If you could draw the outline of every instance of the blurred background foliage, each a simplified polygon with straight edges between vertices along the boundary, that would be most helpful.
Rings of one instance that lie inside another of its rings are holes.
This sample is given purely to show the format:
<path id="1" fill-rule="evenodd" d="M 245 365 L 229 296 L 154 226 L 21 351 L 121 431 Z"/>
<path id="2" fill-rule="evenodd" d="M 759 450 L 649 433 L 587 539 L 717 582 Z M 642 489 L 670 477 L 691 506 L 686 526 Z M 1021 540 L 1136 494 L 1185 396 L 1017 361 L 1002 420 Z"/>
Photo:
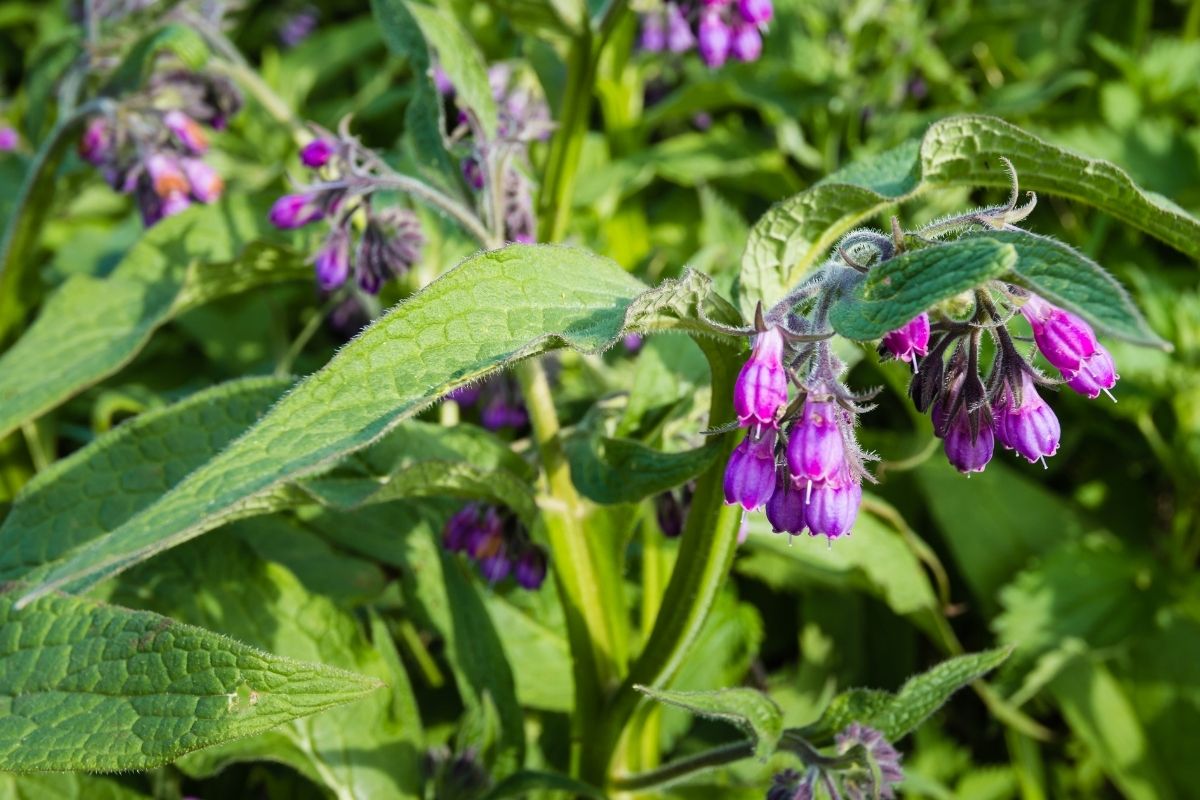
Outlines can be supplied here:
<path id="1" fill-rule="evenodd" d="M 1061 198 L 1043 198 L 1027 227 L 1071 243 L 1118 275 L 1175 352 L 1167 354 L 1110 343 L 1121 375 L 1116 404 L 1059 393 L 1063 446 L 1045 471 L 1006 456 L 967 481 L 930 453 L 931 431 L 905 400 L 905 367 L 856 350 L 851 385 L 887 387 L 860 438 L 882 456 L 880 484 L 852 538 L 834 544 L 773 538 L 759 518 L 677 689 L 746 684 L 769 689 L 793 723 L 811 719 L 834 693 L 852 684 L 891 688 L 949 651 L 1020 645 L 992 687 L 1046 727 L 1041 739 L 1009 729 L 967 692 L 906 743 L 906 796 L 936 798 L 1194 798 L 1200 771 L 1194 752 L 1200 714 L 1200 297 L 1194 262 L 1101 214 Z M 693 57 L 638 54 L 602 62 L 570 236 L 653 282 L 693 265 L 731 286 L 750 224 L 771 205 L 848 163 L 916 136 L 931 122 L 961 112 L 994 113 L 1049 140 L 1124 166 L 1138 183 L 1200 214 L 1200 2 L 779 0 L 761 61 L 710 71 Z M 367 508 L 346 524 L 303 512 L 241 522 L 120 578 L 113 595 L 284 653 L 410 680 L 425 730 L 406 731 L 390 709 L 355 705 L 304 724 L 363 729 L 340 752 L 388 743 L 387 758 L 418 760 L 414 747 L 468 741 L 489 703 L 469 700 L 444 615 L 471 612 L 508 656 L 536 764 L 561 765 L 571 680 L 561 619 L 549 587 L 533 595 L 426 580 L 443 569 L 434 541 L 451 503 L 433 500 Z M 124 370 L 38 421 L 32 435 L 5 439 L 0 502 L 7 502 L 34 471 L 127 418 L 238 375 L 269 373 L 318 304 L 310 285 L 286 283 L 219 300 L 172 320 Z M 412 161 L 403 123 L 412 69 L 387 50 L 367 2 L 280 3 L 246 2 L 229 16 L 231 37 L 268 83 L 301 117 L 331 128 L 351 113 L 356 133 L 401 166 Z M 599 425 L 668 450 L 691 445 L 705 406 L 706 367 L 688 339 L 650 341 L 637 357 L 561 358 L 559 402 L 572 426 Z M 179 767 L 104 781 L 110 790 L 221 796 L 305 797 L 331 790 L 385 797 L 354 781 L 352 760 L 323 762 L 304 749 L 301 731 L 189 756 Z M 36 143 L 53 123 L 55 81 L 82 45 L 68 4 L 6 0 L 0 7 L 0 115 Z M 38 250 L 40 294 L 74 274 L 106 275 L 141 231 L 131 207 L 71 155 Z M 293 137 L 252 100 L 215 144 L 230 193 L 277 194 L 297 167 Z M 555 100 L 563 72 L 553 37 L 514 12 L 529 3 L 451 1 L 489 60 L 524 59 Z M 425 214 L 429 244 L 423 264 L 382 298 L 386 307 L 474 249 L 445 223 Z M 672 543 L 658 536 L 652 501 L 643 501 L 634 517 L 644 536 L 632 545 L 628 592 L 668 575 Z M 645 713 L 664 754 L 685 754 L 727 736 L 725 729 L 672 710 Z M 752 764 L 673 792 L 680 797 L 761 797 L 768 767 Z M 998 193 L 945 190 L 896 210 L 908 226 L 965 205 L 997 201 Z M 72 797 L 101 796 L 80 777 L 0 778 L 0 793 L 34 797 L 38 786 Z M 28 148 L 0 161 L 0 216 L 7 214 Z M 324 331 L 295 365 L 301 374 L 318 368 L 341 341 Z M 229 599 L 263 573 L 268 595 L 241 616 Z M 288 47 L 279 33 L 299 12 L 316 15 L 311 34 Z M 629 17 L 617 33 L 616 49 L 634 49 L 637 23 Z"/>

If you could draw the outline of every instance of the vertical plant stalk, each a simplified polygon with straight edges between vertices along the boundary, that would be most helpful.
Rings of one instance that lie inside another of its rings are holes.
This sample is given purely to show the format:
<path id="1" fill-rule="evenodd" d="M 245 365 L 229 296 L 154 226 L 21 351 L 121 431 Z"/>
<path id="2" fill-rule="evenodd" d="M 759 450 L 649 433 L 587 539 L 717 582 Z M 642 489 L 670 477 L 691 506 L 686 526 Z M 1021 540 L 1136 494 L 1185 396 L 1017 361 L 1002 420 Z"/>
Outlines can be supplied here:
<path id="1" fill-rule="evenodd" d="M 634 689 L 635 684 L 660 688 L 675 675 L 692 644 L 697 638 L 732 563 L 737 544 L 737 531 L 742 515 L 741 508 L 724 504 L 723 477 L 727 456 L 740 437 L 726 434 L 722 442 L 722 453 L 699 479 L 682 536 L 678 555 L 657 619 L 642 651 L 606 709 L 601 725 L 593 732 L 584 755 L 583 778 L 599 786 L 607 783 L 610 763 L 628 722 L 642 698 Z M 735 353 L 727 346 L 698 336 L 696 340 L 710 363 L 712 394 L 709 425 L 716 428 L 733 420 L 731 400 L 735 376 Z"/>

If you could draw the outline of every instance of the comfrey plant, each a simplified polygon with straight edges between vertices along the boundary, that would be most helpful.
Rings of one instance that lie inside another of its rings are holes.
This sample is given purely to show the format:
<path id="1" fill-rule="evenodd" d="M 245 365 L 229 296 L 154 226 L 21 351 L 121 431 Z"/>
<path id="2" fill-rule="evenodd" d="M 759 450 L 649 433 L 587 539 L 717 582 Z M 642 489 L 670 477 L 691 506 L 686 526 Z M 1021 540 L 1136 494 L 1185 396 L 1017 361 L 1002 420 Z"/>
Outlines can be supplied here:
<path id="1" fill-rule="evenodd" d="M 892 236 L 865 229 L 849 233 L 836 248 L 836 254 L 765 314 L 759 307 L 750 357 L 737 376 L 733 398 L 739 425 L 749 432 L 732 454 L 725 475 L 725 501 L 750 511 L 763 508 L 775 532 L 822 534 L 832 539 L 850 532 L 862 499 L 862 481 L 872 479 L 863 463 L 871 458 L 858 445 L 853 431 L 871 395 L 856 396 L 840 381 L 844 367 L 831 348 L 830 309 L 872 273 L 906 251 L 938 247 L 944 240 L 994 232 L 1026 234 L 1014 225 L 1029 215 L 1037 202 L 1034 194 L 1019 208 L 1016 170 L 1002 157 L 1013 181 L 1009 203 L 941 220 L 912 233 L 904 233 L 894 219 Z M 883 335 L 879 350 L 914 366 L 910 395 L 919 412 L 929 412 L 950 464 L 963 473 L 982 472 L 992 457 L 996 440 L 1032 463 L 1056 454 L 1061 434 L 1057 416 L 1037 391 L 1063 384 L 1091 399 L 1108 392 L 1118 380 L 1112 358 L 1084 319 L 1009 281 L 991 280 L 922 313 Z M 1019 317 L 1027 321 L 1040 354 L 1063 376 L 1061 382 L 1048 378 L 1023 354 L 1007 325 Z M 980 355 L 985 335 L 993 347 L 992 363 L 985 369 Z"/>
<path id="2" fill-rule="evenodd" d="M 683 53 L 695 48 L 707 66 L 714 69 L 722 66 L 731 58 L 743 62 L 756 62 L 762 53 L 763 31 L 774 15 L 772 0 L 699 0 L 695 2 L 668 2 L 642 14 L 639 46 L 644 52 L 655 53 L 664 52 Z"/>

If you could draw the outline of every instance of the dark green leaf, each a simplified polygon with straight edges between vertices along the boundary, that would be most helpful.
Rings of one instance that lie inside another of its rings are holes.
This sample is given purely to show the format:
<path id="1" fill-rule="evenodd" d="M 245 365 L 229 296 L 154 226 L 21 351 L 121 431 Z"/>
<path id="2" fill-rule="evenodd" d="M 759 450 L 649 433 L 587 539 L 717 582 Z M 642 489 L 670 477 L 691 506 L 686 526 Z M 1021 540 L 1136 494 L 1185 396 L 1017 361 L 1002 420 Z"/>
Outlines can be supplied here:
<path id="1" fill-rule="evenodd" d="M 688 710 L 697 715 L 729 722 L 753 737 L 755 741 L 755 754 L 760 759 L 765 759 L 773 754 L 783 731 L 783 716 L 777 705 L 766 695 L 754 689 L 742 688 L 733 688 L 710 691 L 681 691 L 655 690 L 642 686 L 636 686 L 637 690 L 654 700 Z"/>

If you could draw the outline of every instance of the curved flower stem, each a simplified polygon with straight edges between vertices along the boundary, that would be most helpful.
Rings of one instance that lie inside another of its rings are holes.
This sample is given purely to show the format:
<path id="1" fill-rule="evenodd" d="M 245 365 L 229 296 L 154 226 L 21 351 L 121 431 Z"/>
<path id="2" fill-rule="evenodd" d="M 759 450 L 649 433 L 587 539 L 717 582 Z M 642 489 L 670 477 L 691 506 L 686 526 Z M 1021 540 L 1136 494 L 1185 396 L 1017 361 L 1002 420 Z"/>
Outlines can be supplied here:
<path id="1" fill-rule="evenodd" d="M 753 755 L 755 748 L 754 742 L 749 739 L 724 745 L 674 761 L 655 769 L 631 775 L 615 777 L 611 784 L 612 788 L 619 791 L 635 791 L 664 785 L 699 771 L 737 762 Z"/>
<path id="2" fill-rule="evenodd" d="M 461 224 L 466 231 L 482 245 L 489 248 L 498 247 L 503 244 L 501 237 L 490 233 L 474 212 L 469 208 L 431 186 L 417 179 L 397 173 L 376 177 L 376 183 L 381 186 L 394 188 L 444 212 Z"/>
<path id="3" fill-rule="evenodd" d="M 635 685 L 661 687 L 674 676 L 707 617 L 717 593 L 727 574 L 737 546 L 736 532 L 742 516 L 740 508 L 724 504 L 723 474 L 728 454 L 738 440 L 739 436 L 724 436 L 722 444 L 723 452 L 699 479 L 680 544 L 679 553 L 655 624 L 642 651 L 609 704 L 601 724 L 591 733 L 584 756 L 583 775 L 595 782 L 605 781 L 611 758 L 620 741 L 627 723 L 642 697 L 635 689 Z M 728 346 L 702 337 L 695 338 L 708 359 L 712 375 L 712 402 L 709 421 L 715 427 L 732 419 L 731 396 L 735 376 L 735 356 Z"/>

